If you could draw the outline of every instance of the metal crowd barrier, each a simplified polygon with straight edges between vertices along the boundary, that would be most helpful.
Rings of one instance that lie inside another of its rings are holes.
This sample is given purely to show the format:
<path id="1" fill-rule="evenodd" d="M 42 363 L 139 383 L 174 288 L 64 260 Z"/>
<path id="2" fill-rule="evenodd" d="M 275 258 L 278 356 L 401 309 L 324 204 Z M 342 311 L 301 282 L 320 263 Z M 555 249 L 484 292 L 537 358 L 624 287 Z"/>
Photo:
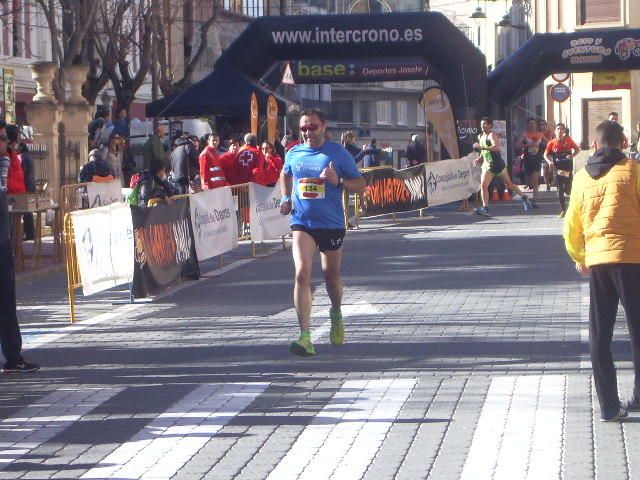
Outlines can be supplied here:
<path id="1" fill-rule="evenodd" d="M 75 322 L 75 290 L 82 287 L 82 284 L 76 255 L 75 244 L 75 239 L 71 214 L 67 213 L 64 217 L 64 242 L 66 257 L 66 268 L 68 284 L 68 292 L 70 315 L 71 324 Z"/>
<path id="2" fill-rule="evenodd" d="M 60 204 L 62 211 L 63 218 L 66 218 L 66 214 L 77 210 L 81 210 L 89 208 L 87 189 L 88 183 L 78 183 L 74 184 L 63 185 L 61 188 L 61 200 Z"/>
<path id="3" fill-rule="evenodd" d="M 86 183 L 76 184 L 62 186 L 62 201 L 64 216 L 64 248 L 66 255 L 66 263 L 70 315 L 71 323 L 75 322 L 75 290 L 82 288 L 82 281 L 77 261 L 75 246 L 75 240 L 71 212 L 88 208 Z M 231 186 L 232 193 L 237 207 L 236 215 L 238 227 L 238 240 L 251 240 L 251 256 L 256 257 L 256 246 L 251 238 L 250 221 L 249 183 Z M 152 207 L 163 202 L 161 198 L 154 198 L 149 200 L 147 207 Z M 172 199 L 188 198 L 187 194 L 172 196 Z M 221 269 L 225 263 L 221 254 L 219 258 Z M 283 249 L 286 249 L 286 237 L 282 236 Z"/>

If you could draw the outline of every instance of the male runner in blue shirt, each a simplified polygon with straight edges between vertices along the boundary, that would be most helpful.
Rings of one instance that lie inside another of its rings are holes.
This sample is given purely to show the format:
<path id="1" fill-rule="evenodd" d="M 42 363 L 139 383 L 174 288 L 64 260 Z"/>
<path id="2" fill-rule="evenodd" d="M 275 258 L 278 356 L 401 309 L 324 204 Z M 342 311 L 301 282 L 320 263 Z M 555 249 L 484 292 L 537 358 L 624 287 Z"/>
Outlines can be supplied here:
<path id="1" fill-rule="evenodd" d="M 341 312 L 341 305 L 343 290 L 340 270 L 345 224 L 342 196 L 344 188 L 354 193 L 363 194 L 366 185 L 348 151 L 338 144 L 325 139 L 326 126 L 324 113 L 317 109 L 310 109 L 303 112 L 300 119 L 300 130 L 304 143 L 297 145 L 288 152 L 280 178 L 282 198 L 281 212 L 284 216 L 290 214 L 293 233 L 293 255 L 295 266 L 294 302 L 301 330 L 300 338 L 291 344 L 292 353 L 303 356 L 315 355 L 315 351 L 310 336 L 310 319 L 312 306 L 311 271 L 316 249 L 320 250 L 322 267 L 327 289 L 332 305 L 330 312 L 331 324 L 330 341 L 333 346 L 342 345 L 344 341 L 344 329 Z"/>

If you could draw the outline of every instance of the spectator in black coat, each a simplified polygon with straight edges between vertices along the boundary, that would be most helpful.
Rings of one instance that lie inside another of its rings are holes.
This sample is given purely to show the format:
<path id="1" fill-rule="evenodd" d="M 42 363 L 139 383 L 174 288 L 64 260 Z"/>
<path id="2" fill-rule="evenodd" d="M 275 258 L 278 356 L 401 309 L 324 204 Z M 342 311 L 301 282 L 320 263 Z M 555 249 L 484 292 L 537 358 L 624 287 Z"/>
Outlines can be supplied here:
<path id="1" fill-rule="evenodd" d="M 115 175 L 111 166 L 108 162 L 103 159 L 98 149 L 93 149 L 89 154 L 89 162 L 83 166 L 82 166 L 78 175 L 78 181 L 83 183 L 92 181 L 94 176 L 101 177 L 110 177 L 115 178 Z"/>
<path id="2" fill-rule="evenodd" d="M 408 166 L 414 166 L 425 162 L 425 146 L 418 140 L 418 135 L 413 134 L 411 139 L 406 148 L 406 153 L 408 161 Z"/>
<path id="3" fill-rule="evenodd" d="M 155 171 L 149 170 L 144 171 L 140 180 L 138 198 L 138 206 L 144 207 L 148 205 L 149 200 L 156 198 L 165 200 L 170 197 L 176 194 L 174 187 L 167 181 L 164 167 L 157 165 Z"/>
<path id="4" fill-rule="evenodd" d="M 171 165 L 173 182 L 179 194 L 189 193 L 189 182 L 195 178 L 199 172 L 199 161 L 197 149 L 189 137 L 185 135 L 177 139 L 175 143 L 175 147 L 170 156 L 170 161 Z"/>

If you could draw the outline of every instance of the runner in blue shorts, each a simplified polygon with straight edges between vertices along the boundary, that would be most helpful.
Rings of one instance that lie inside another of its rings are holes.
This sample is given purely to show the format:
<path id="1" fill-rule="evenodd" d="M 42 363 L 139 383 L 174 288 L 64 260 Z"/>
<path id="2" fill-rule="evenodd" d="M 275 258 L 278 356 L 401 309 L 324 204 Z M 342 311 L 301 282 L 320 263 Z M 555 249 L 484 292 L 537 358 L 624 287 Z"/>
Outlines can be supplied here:
<path id="1" fill-rule="evenodd" d="M 327 290 L 332 306 L 330 312 L 331 326 L 330 341 L 333 346 L 344 344 L 344 329 L 341 310 L 343 288 L 340 273 L 343 240 L 345 233 L 345 221 L 342 200 L 343 188 L 358 194 L 364 193 L 365 183 L 350 153 L 337 143 L 325 140 L 326 126 L 323 111 L 312 109 L 303 112 L 300 119 L 300 130 L 304 143 L 295 146 L 287 153 L 280 179 L 282 196 L 281 213 L 285 215 L 291 214 L 291 224 L 293 232 L 293 255 L 295 266 L 294 302 L 301 330 L 299 339 L 291 343 L 291 353 L 303 356 L 315 355 L 315 351 L 310 335 L 310 321 L 312 305 L 311 273 L 315 252 L 319 250 Z"/>

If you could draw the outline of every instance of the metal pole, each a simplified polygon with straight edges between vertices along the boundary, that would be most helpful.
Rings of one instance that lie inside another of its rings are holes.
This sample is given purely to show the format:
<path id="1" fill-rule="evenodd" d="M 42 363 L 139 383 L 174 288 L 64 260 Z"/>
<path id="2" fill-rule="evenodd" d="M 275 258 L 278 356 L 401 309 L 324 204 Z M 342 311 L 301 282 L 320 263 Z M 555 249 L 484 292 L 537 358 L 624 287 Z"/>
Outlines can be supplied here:
<path id="1" fill-rule="evenodd" d="M 152 57 L 151 64 L 151 89 L 152 101 L 158 100 L 158 73 L 157 69 L 158 59 L 157 39 L 159 34 L 157 30 L 158 25 L 160 25 L 159 19 L 158 0 L 151 0 L 151 14 L 152 18 L 151 25 L 152 30 L 151 41 L 151 53 Z"/>

